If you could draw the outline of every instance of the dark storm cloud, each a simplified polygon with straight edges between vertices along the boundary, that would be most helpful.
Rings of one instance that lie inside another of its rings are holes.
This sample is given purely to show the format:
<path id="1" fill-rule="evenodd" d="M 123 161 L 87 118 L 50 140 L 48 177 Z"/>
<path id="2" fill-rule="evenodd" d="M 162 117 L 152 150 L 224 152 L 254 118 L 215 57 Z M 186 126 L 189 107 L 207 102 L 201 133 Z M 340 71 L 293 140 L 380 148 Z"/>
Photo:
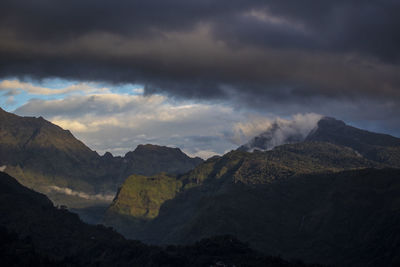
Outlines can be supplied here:
<path id="1" fill-rule="evenodd" d="M 399 62 L 400 51 L 397 48 L 400 43 L 400 37 L 397 30 L 400 25 L 400 17 L 397 15 L 400 7 L 400 2 L 396 0 L 372 1 L 362 1 L 358 0 L 350 1 L 320 1 L 314 0 L 298 2 L 300 1 L 288 0 L 290 1 L 271 1 L 270 10 L 291 19 L 299 21 L 305 24 L 310 30 L 314 32 L 315 42 L 319 43 L 320 48 L 336 51 L 350 51 L 359 52 L 375 56 L 390 62 Z"/>
<path id="2" fill-rule="evenodd" d="M 170 0 L 166 1 L 154 0 L 142 1 L 122 0 L 113 2 L 105 0 L 91 0 L 81 1 L 77 0 L 63 1 L 41 0 L 36 1 L 20 0 L 6 0 L 1 3 L 0 17 L 3 24 L 31 38 L 42 38 L 48 40 L 62 40 L 95 31 L 104 31 L 132 35 L 138 34 L 147 35 L 165 30 L 188 30 L 196 23 L 229 13 L 234 13 L 253 5 L 257 7 L 256 0 L 250 5 L 243 1 L 237 0 L 216 2 L 212 0 L 199 1 L 195 0 Z"/>
<path id="3" fill-rule="evenodd" d="M 317 0 L 289 1 L 176 0 L 122 1 L 89 0 L 85 1 L 23 0 L 2 0 L 0 4 L 0 76 L 62 77 L 71 79 L 142 83 L 146 85 L 146 93 L 163 91 L 178 96 L 197 98 L 241 98 L 243 102 L 255 107 L 265 108 L 267 102 L 307 105 L 320 99 L 343 99 L 352 100 L 364 97 L 378 101 L 391 101 L 400 102 L 400 36 L 397 31 L 400 27 L 400 1 L 321 1 Z"/>

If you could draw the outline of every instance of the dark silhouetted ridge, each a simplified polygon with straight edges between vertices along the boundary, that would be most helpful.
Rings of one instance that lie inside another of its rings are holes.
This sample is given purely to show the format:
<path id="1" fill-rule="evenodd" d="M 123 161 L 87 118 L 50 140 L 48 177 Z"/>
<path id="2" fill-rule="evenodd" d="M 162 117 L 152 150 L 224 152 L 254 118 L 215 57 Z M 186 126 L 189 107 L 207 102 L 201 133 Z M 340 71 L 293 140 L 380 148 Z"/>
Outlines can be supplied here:
<path id="1" fill-rule="evenodd" d="M 307 136 L 306 141 L 322 141 L 334 143 L 351 147 L 354 146 L 360 146 L 364 145 L 373 146 L 381 146 L 385 147 L 394 146 L 400 146 L 400 139 L 387 134 L 376 133 L 360 129 L 347 125 L 343 121 L 339 120 L 329 117 L 323 117 L 318 123 L 318 127 Z"/>
<path id="2" fill-rule="evenodd" d="M 371 132 L 353 127 L 346 124 L 342 121 L 328 117 L 324 117 L 318 122 L 318 126 L 308 135 L 305 141 L 318 141 L 327 142 L 352 148 L 367 158 L 379 162 L 384 162 L 393 167 L 400 167 L 400 138 L 385 134 Z"/>

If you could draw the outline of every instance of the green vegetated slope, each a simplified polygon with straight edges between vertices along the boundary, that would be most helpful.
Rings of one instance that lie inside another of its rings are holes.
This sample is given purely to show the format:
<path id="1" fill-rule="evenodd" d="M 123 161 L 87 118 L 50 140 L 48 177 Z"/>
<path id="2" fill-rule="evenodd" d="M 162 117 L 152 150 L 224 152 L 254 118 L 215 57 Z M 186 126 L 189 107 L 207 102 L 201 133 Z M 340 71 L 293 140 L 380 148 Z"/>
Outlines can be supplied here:
<path id="1" fill-rule="evenodd" d="M 158 212 L 162 204 L 166 201 L 174 198 L 179 191 L 182 185 L 181 181 L 161 173 L 160 175 L 148 177 L 139 175 L 133 175 L 127 178 L 123 185 L 118 193 L 118 200 L 110 209 L 111 212 L 115 211 L 123 215 L 130 215 L 139 218 L 147 219 L 152 219 L 158 216 Z M 130 204 L 135 203 L 135 206 Z"/>
<path id="2" fill-rule="evenodd" d="M 137 241 L 129 241 L 114 231 L 101 225 L 93 226 L 81 222 L 76 214 L 71 213 L 64 209 L 56 209 L 46 196 L 24 187 L 7 174 L 0 172 L 0 257 L 3 265 L 8 266 L 295 266 L 307 266 L 296 262 L 288 262 L 276 257 L 268 257 L 251 249 L 245 244 L 230 236 L 222 236 L 206 239 L 187 246 L 171 246 L 163 247 L 149 246 Z"/>
<path id="3" fill-rule="evenodd" d="M 46 193 L 53 201 L 59 204 L 65 204 L 71 207 L 89 206 L 103 202 L 109 203 L 118 188 L 129 175 L 134 174 L 152 175 L 159 172 L 165 172 L 176 174 L 187 172 L 203 161 L 199 158 L 190 158 L 179 149 L 153 145 L 140 145 L 133 151 L 128 153 L 123 157 L 114 157 L 110 153 L 100 156 L 74 137 L 71 133 L 41 118 L 21 117 L 0 109 L 0 167 L 15 177 L 23 184 L 40 192 Z"/>
<path id="4" fill-rule="evenodd" d="M 266 184 L 278 179 L 282 179 L 309 173 L 335 172 L 348 169 L 354 169 L 383 166 L 381 164 L 367 160 L 351 149 L 327 143 L 314 142 L 280 146 L 272 151 L 251 153 L 240 151 L 233 151 L 221 157 L 213 157 L 186 174 L 174 177 L 163 174 L 148 177 L 136 175 L 131 176 L 125 181 L 109 209 L 106 222 L 114 221 L 114 223 L 118 222 L 117 215 L 131 216 L 131 219 L 146 220 L 155 218 L 162 204 L 168 200 L 173 199 L 177 193 L 185 191 L 191 188 L 220 180 L 226 182 L 250 184 L 254 185 L 261 184 Z"/>

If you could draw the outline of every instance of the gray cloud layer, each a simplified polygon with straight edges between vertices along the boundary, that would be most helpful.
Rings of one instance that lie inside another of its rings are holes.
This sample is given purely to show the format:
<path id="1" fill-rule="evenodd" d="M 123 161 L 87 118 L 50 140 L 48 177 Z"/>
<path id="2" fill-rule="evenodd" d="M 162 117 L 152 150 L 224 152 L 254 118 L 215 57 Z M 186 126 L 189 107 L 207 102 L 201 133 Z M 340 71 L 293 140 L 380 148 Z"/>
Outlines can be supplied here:
<path id="1" fill-rule="evenodd" d="M 205 99 L 233 99 L 237 105 L 277 112 L 282 112 L 282 108 L 296 112 L 316 112 L 330 115 L 349 116 L 353 119 L 365 116 L 362 106 L 369 102 L 372 115 L 382 111 L 380 120 L 386 119 L 394 129 L 393 118 L 400 116 L 400 36 L 398 32 L 400 25 L 400 2 L 395 0 L 368 1 L 346 0 L 325 1 L 313 0 L 298 1 L 292 0 L 245 1 L 233 0 L 208 1 L 178 0 L 120 1 L 90 0 L 86 1 L 18 0 L 5 0 L 0 2 L 0 76 L 32 76 L 38 78 L 54 76 L 82 80 L 97 80 L 119 83 L 129 82 L 145 84 L 147 93 L 166 92 L 176 96 Z M 346 109 L 342 106 L 357 106 Z"/>

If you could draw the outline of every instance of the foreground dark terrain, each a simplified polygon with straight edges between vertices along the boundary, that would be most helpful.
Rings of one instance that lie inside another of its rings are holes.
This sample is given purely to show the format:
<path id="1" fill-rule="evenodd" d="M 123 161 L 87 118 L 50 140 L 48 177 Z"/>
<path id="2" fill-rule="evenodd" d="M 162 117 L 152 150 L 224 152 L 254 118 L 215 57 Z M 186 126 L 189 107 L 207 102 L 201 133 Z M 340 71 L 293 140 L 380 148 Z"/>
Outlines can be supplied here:
<path id="1" fill-rule="evenodd" d="M 289 262 L 276 257 L 267 257 L 251 249 L 245 244 L 230 236 L 223 236 L 205 239 L 188 246 L 172 246 L 160 247 L 146 245 L 138 241 L 129 241 L 111 229 L 100 225 L 96 226 L 91 226 L 80 221 L 77 215 L 63 209 L 55 208 L 47 197 L 24 187 L 7 174 L 0 172 L 0 230 L 0 258 L 3 266 L 234 266 L 307 266 L 299 262 Z"/>

